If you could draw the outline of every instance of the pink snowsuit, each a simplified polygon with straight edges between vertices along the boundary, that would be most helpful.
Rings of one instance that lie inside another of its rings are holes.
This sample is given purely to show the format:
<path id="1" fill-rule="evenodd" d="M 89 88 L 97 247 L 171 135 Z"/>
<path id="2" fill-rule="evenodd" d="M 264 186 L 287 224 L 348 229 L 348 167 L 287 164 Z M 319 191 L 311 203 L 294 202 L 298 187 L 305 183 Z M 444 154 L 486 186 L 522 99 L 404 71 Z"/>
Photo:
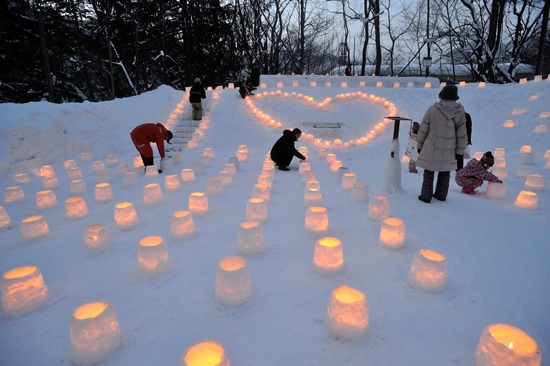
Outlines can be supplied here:
<path id="1" fill-rule="evenodd" d="M 467 187 L 472 189 L 476 189 L 482 185 L 484 180 L 491 182 L 496 182 L 500 179 L 498 177 L 484 169 L 481 162 L 474 158 L 469 161 L 467 165 L 456 173 L 455 180 L 458 185 L 462 187 Z"/>

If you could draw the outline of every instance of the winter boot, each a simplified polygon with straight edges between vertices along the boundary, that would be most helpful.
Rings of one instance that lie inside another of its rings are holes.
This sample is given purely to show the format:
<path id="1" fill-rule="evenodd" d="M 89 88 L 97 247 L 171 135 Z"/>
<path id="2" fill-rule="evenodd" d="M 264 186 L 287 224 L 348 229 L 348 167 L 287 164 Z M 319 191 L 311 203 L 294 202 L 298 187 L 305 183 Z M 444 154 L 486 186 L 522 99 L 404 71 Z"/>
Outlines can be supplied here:
<path id="1" fill-rule="evenodd" d="M 416 164 L 411 162 L 410 161 L 408 165 L 409 169 L 409 172 L 414 173 L 418 173 L 418 170 L 416 168 Z"/>

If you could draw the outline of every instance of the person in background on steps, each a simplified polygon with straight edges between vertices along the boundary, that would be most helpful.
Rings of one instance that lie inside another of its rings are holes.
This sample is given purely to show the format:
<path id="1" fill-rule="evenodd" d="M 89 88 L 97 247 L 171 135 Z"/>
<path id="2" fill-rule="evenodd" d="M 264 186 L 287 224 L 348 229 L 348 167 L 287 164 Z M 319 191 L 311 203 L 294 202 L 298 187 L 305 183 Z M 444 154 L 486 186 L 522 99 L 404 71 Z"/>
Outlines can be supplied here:
<path id="1" fill-rule="evenodd" d="M 472 127 L 472 122 L 470 114 L 466 113 L 465 112 L 466 119 L 466 123 L 467 137 L 468 141 L 467 145 L 472 145 L 471 139 Z M 463 168 L 464 164 L 464 155 L 457 159 L 457 167 L 456 172 L 457 172 Z M 469 156 L 466 156 L 467 159 L 469 159 Z"/>
<path id="2" fill-rule="evenodd" d="M 494 165 L 495 158 L 490 151 L 487 151 L 479 161 L 474 158 L 469 161 L 465 167 L 457 172 L 455 178 L 456 183 L 463 188 L 462 188 L 461 192 L 467 194 L 475 195 L 476 193 L 475 189 L 481 187 L 484 181 L 494 182 L 502 184 L 502 180 L 487 170 Z"/>
<path id="3" fill-rule="evenodd" d="M 250 78 L 249 78 L 252 84 L 253 88 L 251 91 L 254 90 L 259 87 L 260 83 L 260 71 L 256 63 L 254 62 L 251 66 Z"/>
<path id="4" fill-rule="evenodd" d="M 153 151 L 150 144 L 151 142 L 156 143 L 159 153 L 161 157 L 161 161 L 165 160 L 165 155 L 164 142 L 165 140 L 168 144 L 173 137 L 172 132 L 166 129 L 162 123 L 147 123 L 146 124 L 142 124 L 134 128 L 131 133 L 131 138 L 137 150 L 140 154 L 145 167 L 154 165 Z M 162 173 L 161 168 L 157 172 Z"/>
<path id="5" fill-rule="evenodd" d="M 347 76 L 352 76 L 352 64 L 348 64 L 345 70 L 344 75 Z"/>
<path id="6" fill-rule="evenodd" d="M 291 162 L 293 157 L 295 156 L 305 162 L 306 157 L 296 150 L 294 145 L 297 140 L 301 137 L 302 133 L 300 129 L 295 128 L 292 130 L 283 130 L 283 136 L 279 138 L 272 148 L 270 155 L 271 159 L 275 162 L 279 170 L 287 171 L 291 170 L 288 168 Z"/>
<path id="7" fill-rule="evenodd" d="M 467 143 L 466 118 L 463 106 L 455 101 L 459 100 L 458 89 L 455 85 L 447 85 L 439 93 L 439 101 L 430 106 L 423 117 L 420 127 L 417 140 L 417 146 L 419 154 L 416 164 L 419 167 L 424 168 L 422 188 L 418 199 L 426 203 L 430 203 L 433 197 L 441 201 L 445 201 L 447 196 L 451 170 L 457 170 L 457 160 L 463 155 Z M 433 190 L 433 183 L 435 170 L 438 174 L 435 192 Z"/>
<path id="8" fill-rule="evenodd" d="M 202 99 L 206 99 L 206 94 L 200 78 L 194 78 L 194 84 L 191 88 L 189 95 L 189 101 L 192 106 L 192 120 L 202 120 L 202 110 L 203 112 L 202 103 Z"/>
<path id="9" fill-rule="evenodd" d="M 414 141 L 417 141 L 418 133 L 420 126 L 421 125 L 417 122 L 413 122 L 412 126 L 411 131 L 409 134 L 409 138 Z M 414 173 L 418 173 L 418 171 L 416 168 L 416 161 L 410 158 L 408 166 L 409 168 L 409 172 Z"/>

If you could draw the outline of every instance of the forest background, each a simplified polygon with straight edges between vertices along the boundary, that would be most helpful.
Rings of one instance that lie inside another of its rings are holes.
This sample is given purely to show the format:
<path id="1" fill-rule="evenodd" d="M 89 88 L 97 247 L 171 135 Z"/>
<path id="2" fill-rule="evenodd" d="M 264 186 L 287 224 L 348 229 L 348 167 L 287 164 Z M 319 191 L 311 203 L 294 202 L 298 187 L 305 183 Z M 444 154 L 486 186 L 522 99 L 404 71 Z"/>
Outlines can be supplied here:
<path id="1" fill-rule="evenodd" d="M 467 71 L 470 80 L 497 83 L 516 82 L 515 75 L 520 66 L 532 68 L 531 74 L 547 76 L 550 69 L 550 36 L 548 29 L 549 0 L 420 0 L 416 1 L 374 0 L 95 0 L 81 1 L 3 0 L 0 4 L 0 102 L 22 103 L 43 100 L 57 103 L 108 100 L 142 94 L 164 84 L 183 91 L 197 77 L 202 77 L 204 86 L 237 85 L 245 80 L 253 62 L 257 63 L 262 74 L 339 74 L 345 65 L 352 64 L 357 75 L 397 76 L 414 73 L 419 76 L 431 76 L 430 67 L 446 65 L 452 70 L 443 82 L 456 82 L 456 70 Z"/>

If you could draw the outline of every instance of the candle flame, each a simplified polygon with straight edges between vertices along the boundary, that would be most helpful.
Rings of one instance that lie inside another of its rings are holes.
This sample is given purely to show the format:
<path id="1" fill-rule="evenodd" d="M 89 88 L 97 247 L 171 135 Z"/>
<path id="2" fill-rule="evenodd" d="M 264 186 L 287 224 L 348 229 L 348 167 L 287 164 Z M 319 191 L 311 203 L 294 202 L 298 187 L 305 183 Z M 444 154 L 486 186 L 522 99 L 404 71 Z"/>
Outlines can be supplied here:
<path id="1" fill-rule="evenodd" d="M 513 347 L 513 343 L 511 341 L 508 347 L 510 349 L 514 348 Z"/>

